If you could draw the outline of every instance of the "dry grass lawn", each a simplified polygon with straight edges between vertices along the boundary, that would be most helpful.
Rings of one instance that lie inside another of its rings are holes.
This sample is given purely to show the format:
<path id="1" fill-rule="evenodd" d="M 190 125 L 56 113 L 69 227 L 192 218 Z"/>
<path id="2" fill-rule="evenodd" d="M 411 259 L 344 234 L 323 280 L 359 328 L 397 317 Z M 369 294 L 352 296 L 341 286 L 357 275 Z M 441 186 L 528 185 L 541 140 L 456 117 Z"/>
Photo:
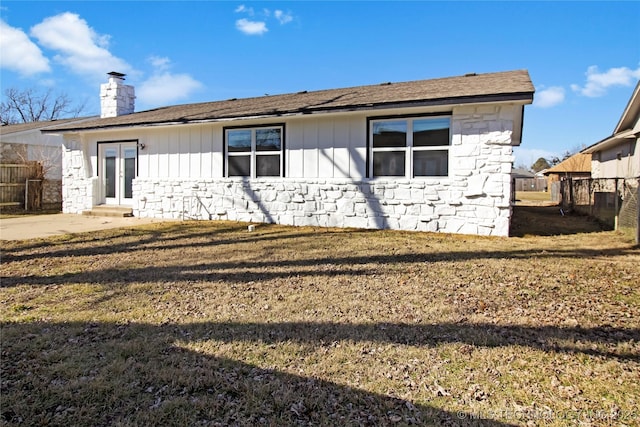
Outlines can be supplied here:
<path id="1" fill-rule="evenodd" d="M 528 211 L 511 239 L 405 232 L 295 228 L 260 225 L 250 234 L 245 224 L 222 222 L 184 222 L 28 241 L 2 242 L 0 302 L 2 326 L 0 423 L 6 425 L 115 426 L 138 425 L 186 426 L 197 425 L 639 425 L 640 417 L 640 252 L 623 234 L 593 231 L 594 224 L 579 225 L 576 217 L 568 226 L 590 233 L 560 234 L 550 222 L 535 216 L 543 212 Z M 523 228 L 532 222 L 548 233 L 533 233 Z"/>
<path id="2" fill-rule="evenodd" d="M 526 191 L 516 192 L 516 200 L 522 203 L 537 202 L 546 202 L 551 203 L 551 192 L 540 192 Z"/>

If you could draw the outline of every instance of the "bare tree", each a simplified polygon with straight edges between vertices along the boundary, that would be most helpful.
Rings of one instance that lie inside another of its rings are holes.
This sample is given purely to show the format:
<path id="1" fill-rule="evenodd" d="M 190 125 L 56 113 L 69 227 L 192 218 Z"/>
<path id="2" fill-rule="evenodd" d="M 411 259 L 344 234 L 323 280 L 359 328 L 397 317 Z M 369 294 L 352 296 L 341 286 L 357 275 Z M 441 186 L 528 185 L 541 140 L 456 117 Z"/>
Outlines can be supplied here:
<path id="1" fill-rule="evenodd" d="M 85 108 L 86 102 L 75 105 L 66 93 L 54 95 L 50 89 L 44 92 L 38 92 L 32 88 L 21 90 L 14 88 L 8 88 L 5 92 L 5 100 L 0 105 L 0 122 L 2 125 L 54 120 L 64 118 L 71 118 L 78 117 Z"/>
<path id="2" fill-rule="evenodd" d="M 44 92 L 40 92 L 34 89 L 21 90 L 14 88 L 8 88 L 4 93 L 5 98 L 0 105 L 0 125 L 23 123 L 49 121 L 58 119 L 78 117 L 85 108 L 85 104 L 74 104 L 67 94 L 54 94 L 50 89 Z M 34 165 L 32 174 L 26 182 L 28 197 L 25 204 L 30 209 L 41 209 L 42 205 L 44 192 L 48 185 L 52 185 L 52 177 L 60 174 L 62 150 L 59 145 L 25 145 L 24 150 L 18 150 L 14 153 L 23 163 Z"/>

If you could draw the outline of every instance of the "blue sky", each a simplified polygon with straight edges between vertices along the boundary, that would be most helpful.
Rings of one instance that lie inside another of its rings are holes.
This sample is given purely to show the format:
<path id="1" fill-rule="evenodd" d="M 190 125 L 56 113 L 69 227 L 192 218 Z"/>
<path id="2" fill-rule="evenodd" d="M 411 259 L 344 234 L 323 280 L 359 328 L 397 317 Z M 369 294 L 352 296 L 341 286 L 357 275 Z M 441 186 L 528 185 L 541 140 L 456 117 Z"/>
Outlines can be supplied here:
<path id="1" fill-rule="evenodd" d="M 68 94 L 76 103 L 86 102 L 85 115 L 99 114 L 99 87 L 110 70 L 127 73 L 127 83 L 136 86 L 136 111 L 162 106 L 311 90 L 455 76 L 471 72 L 479 73 L 527 69 L 536 88 L 534 105 L 526 106 L 522 146 L 516 149 L 516 165 L 530 166 L 539 156 L 555 157 L 610 136 L 640 77 L 640 1 L 577 2 L 387 1 L 288 1 L 251 2 L 247 1 L 47 1 L 43 2 L 3 0 L 0 6 L 0 84 L 2 88 L 32 88 Z"/>

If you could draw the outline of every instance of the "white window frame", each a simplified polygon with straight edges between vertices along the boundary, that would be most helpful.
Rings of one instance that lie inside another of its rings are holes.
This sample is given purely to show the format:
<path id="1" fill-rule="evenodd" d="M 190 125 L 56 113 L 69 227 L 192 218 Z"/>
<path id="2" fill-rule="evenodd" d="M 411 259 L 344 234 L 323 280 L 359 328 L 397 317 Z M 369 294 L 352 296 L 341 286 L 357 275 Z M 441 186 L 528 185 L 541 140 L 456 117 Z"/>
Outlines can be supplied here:
<path id="1" fill-rule="evenodd" d="M 369 122 L 370 159 L 369 164 L 370 176 L 373 178 L 393 178 L 397 179 L 401 178 L 418 179 L 445 178 L 449 177 L 451 173 L 450 167 L 451 130 L 452 124 L 450 115 L 430 115 L 426 116 L 404 116 L 377 118 L 372 118 Z M 429 146 L 413 146 L 413 125 L 415 121 L 430 120 L 441 120 L 444 119 L 449 119 L 449 136 L 447 145 Z M 425 175 L 414 176 L 414 153 L 424 151 L 447 151 L 447 175 L 433 175 L 429 176 Z M 406 139 L 404 147 L 374 147 L 374 124 L 383 122 L 406 122 Z M 379 152 L 404 152 L 405 166 L 405 172 L 403 176 L 389 175 L 374 175 L 374 154 Z"/>
<path id="2" fill-rule="evenodd" d="M 284 124 L 278 124 L 276 125 L 248 126 L 246 127 L 232 127 L 224 128 L 225 160 L 225 176 L 229 178 L 270 178 L 284 177 L 284 143 L 285 133 Z M 258 151 L 257 146 L 256 130 L 266 130 L 269 129 L 280 129 L 280 150 Z M 234 152 L 229 150 L 229 133 L 236 131 L 251 131 L 251 151 Z M 279 157 L 279 165 L 280 175 L 266 175 L 257 176 L 257 157 L 262 156 L 272 156 L 277 154 Z M 250 175 L 244 176 L 229 175 L 229 158 L 234 156 L 243 157 L 250 157 Z"/>

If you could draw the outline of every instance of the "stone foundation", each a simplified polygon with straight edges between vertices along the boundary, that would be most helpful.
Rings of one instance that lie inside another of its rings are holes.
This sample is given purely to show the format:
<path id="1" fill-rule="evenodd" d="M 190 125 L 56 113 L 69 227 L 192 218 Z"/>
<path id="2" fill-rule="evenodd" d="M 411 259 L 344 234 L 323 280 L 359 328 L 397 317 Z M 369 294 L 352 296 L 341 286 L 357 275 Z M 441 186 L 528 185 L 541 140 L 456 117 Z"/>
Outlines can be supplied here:
<path id="1" fill-rule="evenodd" d="M 422 231 L 507 236 L 509 231 L 510 203 L 500 195 L 474 194 L 465 195 L 466 183 L 448 179 L 441 181 L 375 180 L 356 181 L 334 180 L 299 180 L 265 179 L 243 180 L 221 179 L 198 180 L 158 179 L 136 179 L 133 186 L 134 200 L 134 216 L 173 219 L 219 219 L 300 226 L 344 227 Z"/>

